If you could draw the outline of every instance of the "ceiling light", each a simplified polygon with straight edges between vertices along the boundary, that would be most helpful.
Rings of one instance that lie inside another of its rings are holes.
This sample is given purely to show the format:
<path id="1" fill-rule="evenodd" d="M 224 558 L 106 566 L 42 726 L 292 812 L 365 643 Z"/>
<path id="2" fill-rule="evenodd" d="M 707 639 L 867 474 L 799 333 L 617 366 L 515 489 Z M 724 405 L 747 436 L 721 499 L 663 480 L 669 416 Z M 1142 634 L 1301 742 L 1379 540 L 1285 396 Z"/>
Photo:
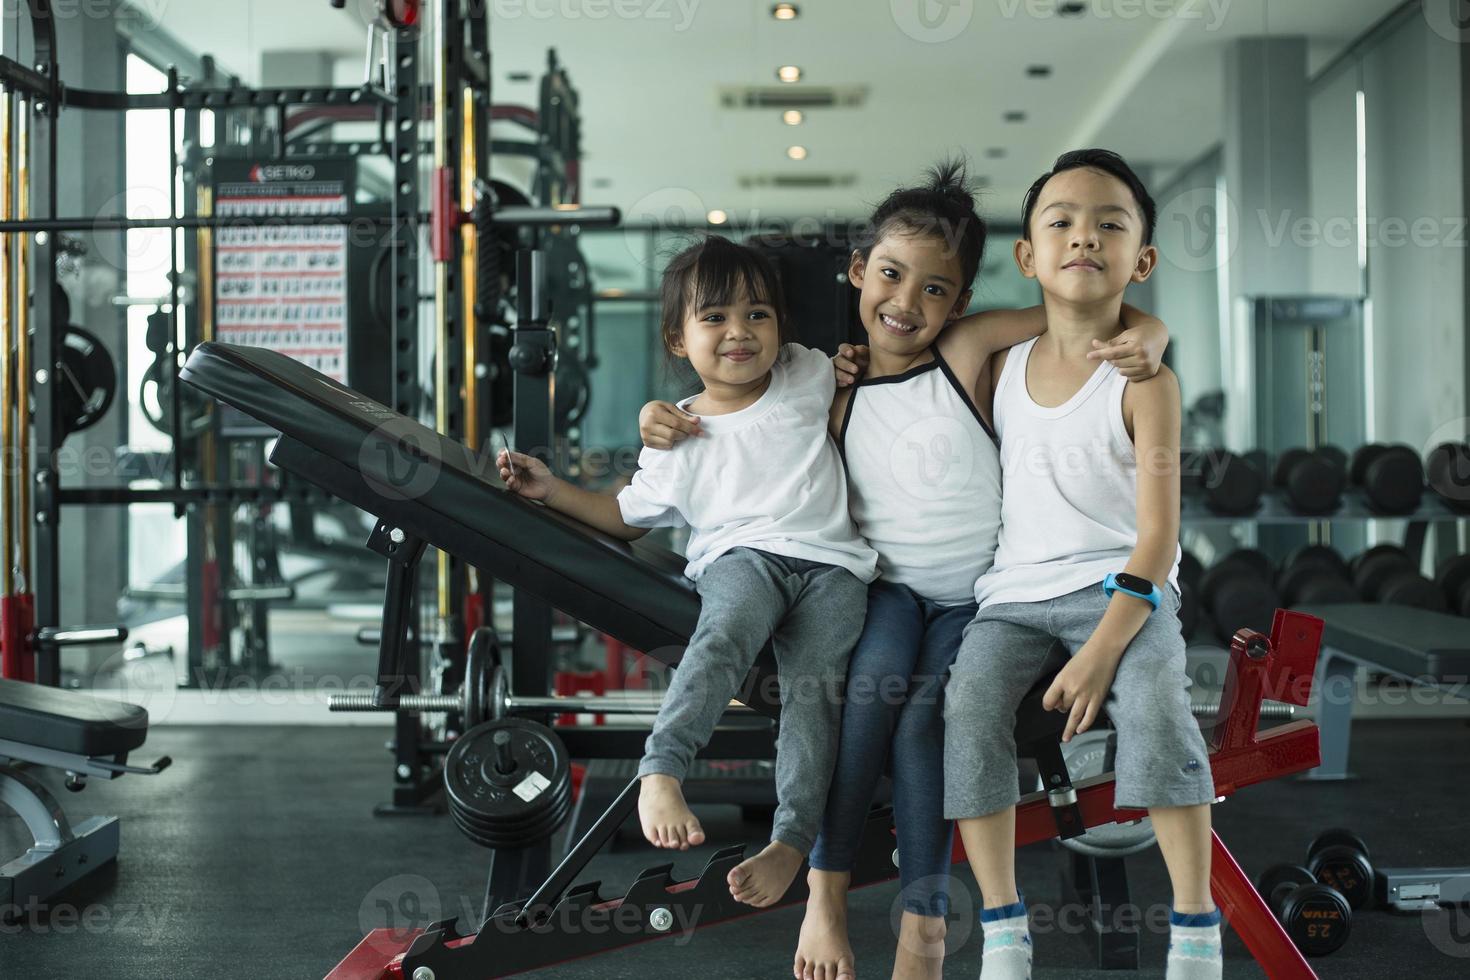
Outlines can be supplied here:
<path id="1" fill-rule="evenodd" d="M 787 21 L 794 20 L 799 14 L 799 10 L 795 4 L 789 3 L 777 3 L 772 7 L 771 14 L 773 18 L 779 21 Z"/>
<path id="2" fill-rule="evenodd" d="M 794 145 L 787 148 L 786 154 L 791 160 L 800 161 L 806 159 L 808 152 L 804 146 L 798 145 Z"/>
<path id="3" fill-rule="evenodd" d="M 715 225 L 725 224 L 728 220 L 728 215 L 724 210 L 718 209 L 712 209 L 707 214 L 707 219 L 708 223 Z"/>
<path id="4" fill-rule="evenodd" d="M 1027 67 L 1026 72 L 1029 77 L 1043 78 L 1048 77 L 1052 74 L 1052 69 L 1050 65 L 1034 64 Z"/>
<path id="5" fill-rule="evenodd" d="M 776 74 L 779 80 L 785 83 L 794 83 L 799 81 L 802 76 L 802 71 L 798 66 L 790 65 L 778 67 Z"/>
<path id="6" fill-rule="evenodd" d="M 1025 121 L 1027 114 L 1023 111 L 1014 110 L 1005 112 L 1003 119 L 1010 123 L 1020 123 Z"/>
<path id="7" fill-rule="evenodd" d="M 782 121 L 787 125 L 793 126 L 801 124 L 804 120 L 803 114 L 800 110 L 794 109 L 788 109 L 782 113 Z"/>

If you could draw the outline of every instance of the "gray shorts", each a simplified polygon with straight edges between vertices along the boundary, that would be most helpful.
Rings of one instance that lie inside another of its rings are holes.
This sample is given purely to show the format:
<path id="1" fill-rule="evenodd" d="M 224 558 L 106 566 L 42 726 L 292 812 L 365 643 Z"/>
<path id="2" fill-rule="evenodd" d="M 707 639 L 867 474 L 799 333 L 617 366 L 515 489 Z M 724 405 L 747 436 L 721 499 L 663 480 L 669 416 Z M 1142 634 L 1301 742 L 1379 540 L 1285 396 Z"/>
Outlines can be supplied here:
<path id="1" fill-rule="evenodd" d="M 1018 704 L 1036 680 L 1056 638 L 1074 655 L 1091 636 L 1111 601 L 1098 584 L 1054 599 L 1031 603 L 1000 603 L 983 608 L 965 629 L 945 693 L 945 817 L 952 820 L 987 815 L 1015 804 L 1019 797 L 1014 731 Z M 1190 709 L 1184 644 L 1177 615 L 1179 599 L 1167 588 L 1164 599 L 1129 645 L 1119 663 L 1105 707 L 1117 734 L 1115 806 L 1140 809 L 1209 803 L 1216 797 L 1205 741 Z"/>

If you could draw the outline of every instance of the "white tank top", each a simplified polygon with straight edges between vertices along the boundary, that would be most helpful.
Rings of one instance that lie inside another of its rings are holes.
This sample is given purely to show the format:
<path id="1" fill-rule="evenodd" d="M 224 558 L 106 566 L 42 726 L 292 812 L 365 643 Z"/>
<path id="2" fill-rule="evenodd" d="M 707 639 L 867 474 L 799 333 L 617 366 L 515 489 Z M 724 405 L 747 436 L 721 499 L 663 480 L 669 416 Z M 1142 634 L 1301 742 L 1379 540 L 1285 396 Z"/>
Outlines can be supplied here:
<path id="1" fill-rule="evenodd" d="M 860 533 L 876 551 L 881 578 L 905 585 L 932 602 L 954 606 L 972 601 L 976 579 L 991 565 L 1000 517 L 1000 468 L 996 439 L 936 347 L 932 361 L 895 376 L 859 381 L 850 395 L 838 440 L 849 482 L 849 509 Z"/>
<path id="2" fill-rule="evenodd" d="M 1123 571 L 1137 543 L 1135 451 L 1125 425 L 1122 403 L 1127 381 L 1110 363 L 1102 362 L 1085 384 L 1061 406 L 1043 407 L 1032 401 L 1026 386 L 1026 367 L 1036 339 L 1012 347 L 996 387 L 993 415 L 1001 438 L 1003 481 L 1002 523 L 993 567 L 975 585 L 975 599 L 983 606 L 999 603 L 1045 601 L 1102 582 L 1107 573 Z M 1168 580 L 1177 592 L 1178 549 Z"/>

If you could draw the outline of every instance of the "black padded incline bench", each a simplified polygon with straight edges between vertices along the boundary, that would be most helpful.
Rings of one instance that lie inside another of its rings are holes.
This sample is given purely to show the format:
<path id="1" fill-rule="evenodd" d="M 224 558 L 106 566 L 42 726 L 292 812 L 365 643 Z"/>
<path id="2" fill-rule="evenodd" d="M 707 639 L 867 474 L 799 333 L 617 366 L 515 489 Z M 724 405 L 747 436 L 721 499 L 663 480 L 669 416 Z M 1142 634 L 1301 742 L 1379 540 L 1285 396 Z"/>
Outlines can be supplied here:
<path id="1" fill-rule="evenodd" d="M 184 381 L 282 432 L 270 456 L 275 465 L 376 516 L 367 545 L 388 559 L 390 571 L 375 701 L 397 705 L 395 685 L 403 682 L 389 649 L 408 624 L 395 600 L 396 562 L 411 569 L 427 543 L 434 545 L 662 662 L 676 664 L 698 618 L 698 596 L 682 573 L 683 559 L 643 542 L 618 542 L 505 491 L 491 460 L 275 352 L 209 342 L 195 348 L 181 374 Z M 588 862 L 637 806 L 635 779 L 529 898 L 496 906 L 469 936 L 450 919 L 407 933 L 376 929 L 329 974 L 330 980 L 477 980 L 506 976 L 762 912 L 732 900 L 724 878 L 744 854 L 740 845 L 717 851 L 696 879 L 674 880 L 670 863 L 646 869 L 620 898 L 603 898 L 597 882 L 576 882 Z M 1310 616 L 1278 610 L 1270 637 L 1244 629 L 1235 638 L 1219 722 L 1210 734 L 1212 772 L 1221 798 L 1254 783 L 1305 770 L 1319 762 L 1315 726 L 1305 720 L 1258 732 L 1262 694 L 1306 704 L 1321 626 Z M 1026 796 L 1017 811 L 1017 845 L 1082 834 L 1087 828 L 1142 818 L 1142 813 L 1114 809 L 1111 772 L 1073 783 L 1039 751 L 1046 791 Z M 1217 836 L 1213 838 L 1212 884 L 1217 903 L 1271 978 L 1315 977 Z M 854 887 L 894 878 L 891 811 L 871 812 L 852 877 Z M 757 662 L 737 698 L 773 718 L 780 710 L 768 658 Z M 1017 726 L 1018 744 L 1055 739 L 1064 721 L 1060 714 L 1023 710 Z M 806 887 L 800 876 L 778 906 L 804 900 Z M 1046 681 L 1039 680 L 1030 700 L 1038 702 Z"/>
<path id="2" fill-rule="evenodd" d="M 1470 694 L 1470 623 L 1461 617 L 1414 608 L 1370 603 L 1316 605 L 1302 610 L 1325 621 L 1323 643 L 1314 684 L 1317 697 L 1315 716 L 1320 731 L 1322 763 L 1304 777 L 1316 780 L 1341 780 L 1349 777 L 1348 760 L 1356 671 L 1359 666 L 1394 675 L 1418 685 L 1437 688 L 1462 698 Z"/>
<path id="3" fill-rule="evenodd" d="M 126 773 L 156 775 L 171 763 L 166 756 L 147 768 L 126 765 L 128 754 L 146 741 L 149 714 L 140 707 L 25 682 L 0 680 L 0 802 L 20 815 L 35 841 L 26 853 L 0 867 L 0 920 L 18 917 L 26 909 L 42 905 L 54 895 L 117 857 L 120 825 L 116 817 L 94 817 L 73 826 L 48 788 L 16 763 L 60 769 L 67 773 L 67 789 L 81 791 L 88 777 L 111 780 Z"/>

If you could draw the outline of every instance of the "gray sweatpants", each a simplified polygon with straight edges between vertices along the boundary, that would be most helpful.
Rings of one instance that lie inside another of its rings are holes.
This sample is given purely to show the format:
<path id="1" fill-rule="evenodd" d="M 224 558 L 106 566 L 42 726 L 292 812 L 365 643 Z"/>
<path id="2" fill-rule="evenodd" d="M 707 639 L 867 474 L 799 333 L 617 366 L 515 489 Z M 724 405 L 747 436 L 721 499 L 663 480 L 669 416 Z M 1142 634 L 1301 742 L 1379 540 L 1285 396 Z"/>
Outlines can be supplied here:
<path id="1" fill-rule="evenodd" d="M 864 626 L 867 586 L 845 568 L 738 547 L 711 562 L 695 585 L 703 601 L 697 627 L 671 682 L 646 745 L 638 775 L 663 774 L 683 780 L 698 750 L 708 741 L 730 699 L 738 692 L 759 652 L 770 638 L 777 663 L 781 711 L 775 766 L 778 804 L 771 838 L 807 854 L 818 833 L 835 762 L 848 658 Z"/>
<path id="2" fill-rule="evenodd" d="M 945 692 L 945 816 L 951 820 L 988 815 L 1015 804 L 1019 797 L 1014 731 L 1018 704 L 1036 680 L 1055 637 L 1075 654 L 1091 636 L 1111 601 L 1098 584 L 1051 600 L 1031 603 L 1000 603 L 983 608 L 966 628 Z M 1206 745 L 1190 709 L 1184 645 L 1177 616 L 1179 598 L 1167 588 L 1162 603 L 1136 635 L 1119 662 L 1105 707 L 1117 734 L 1115 806 L 1140 809 L 1209 803 L 1216 797 Z"/>

